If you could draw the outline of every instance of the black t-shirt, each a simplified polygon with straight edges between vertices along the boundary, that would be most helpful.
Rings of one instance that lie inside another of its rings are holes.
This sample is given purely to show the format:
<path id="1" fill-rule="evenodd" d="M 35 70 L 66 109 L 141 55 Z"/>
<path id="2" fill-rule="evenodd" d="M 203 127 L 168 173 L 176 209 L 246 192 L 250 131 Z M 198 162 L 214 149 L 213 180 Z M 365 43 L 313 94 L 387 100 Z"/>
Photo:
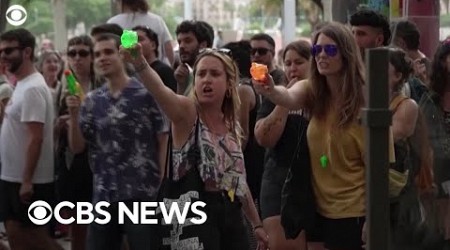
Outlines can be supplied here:
<path id="1" fill-rule="evenodd" d="M 258 144 L 255 138 L 254 133 L 254 128 L 256 123 L 257 113 L 261 105 L 260 97 L 255 91 L 252 85 L 250 80 L 245 79 L 241 81 L 241 85 L 242 84 L 250 86 L 253 90 L 256 99 L 255 106 L 249 113 L 249 130 L 247 144 L 243 152 L 247 176 L 247 181 L 253 198 L 259 199 L 260 190 L 261 186 L 261 181 L 264 168 L 264 159 L 265 149 Z"/>
<path id="2" fill-rule="evenodd" d="M 154 60 L 156 61 L 152 62 L 150 66 L 151 66 L 160 77 L 165 85 L 171 89 L 175 92 L 176 92 L 177 88 L 177 83 L 174 76 L 174 72 L 172 68 L 168 65 L 164 63 L 159 60 Z"/>
<path id="3" fill-rule="evenodd" d="M 289 168 L 293 161 L 298 147 L 299 137 L 307 126 L 308 122 L 302 115 L 302 111 L 290 111 L 288 116 L 284 130 L 277 143 L 274 148 L 267 149 L 266 154 L 266 163 L 271 162 L 275 162 L 277 166 Z M 257 120 L 264 118 L 270 114 L 276 106 L 267 99 L 263 99 L 262 105 L 258 113 Z M 270 157 L 274 161 L 267 161 Z"/>
<path id="4" fill-rule="evenodd" d="M 289 168 L 292 163 L 296 157 L 295 156 L 298 146 L 299 140 L 299 136 L 302 134 L 303 130 L 307 128 L 308 121 L 302 116 L 304 112 L 298 111 L 290 111 L 286 123 L 285 128 L 277 143 L 274 148 L 267 149 L 265 159 L 265 167 L 276 167 L 274 166 L 267 166 L 273 161 L 279 167 Z M 267 117 L 274 109 L 276 105 L 274 104 L 266 98 L 263 98 L 262 104 L 258 112 L 257 120 Z M 280 76 L 274 76 L 271 71 L 272 78 L 273 77 L 276 84 L 279 85 L 278 83 L 283 82 L 282 80 L 276 81 L 275 78 L 278 77 L 284 77 L 284 74 Z M 272 157 L 272 161 L 271 161 L 267 160 Z"/>
<path id="5" fill-rule="evenodd" d="M 275 84 L 278 85 L 287 85 L 287 80 L 284 71 L 279 69 L 275 69 L 271 71 L 270 74 L 271 75 L 273 79 Z"/>

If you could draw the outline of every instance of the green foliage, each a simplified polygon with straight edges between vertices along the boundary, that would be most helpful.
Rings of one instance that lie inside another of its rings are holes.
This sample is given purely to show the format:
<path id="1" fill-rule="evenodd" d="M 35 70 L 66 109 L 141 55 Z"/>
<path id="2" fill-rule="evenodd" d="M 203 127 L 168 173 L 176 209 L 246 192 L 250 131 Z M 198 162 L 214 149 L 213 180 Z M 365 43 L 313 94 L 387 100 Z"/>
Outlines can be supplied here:
<path id="1" fill-rule="evenodd" d="M 171 32 L 173 38 L 176 39 L 175 37 L 175 33 L 176 27 L 181 20 L 183 20 L 183 10 L 184 6 L 182 5 L 169 6 L 166 4 L 162 3 L 158 5 L 153 2 L 152 2 L 150 7 L 152 12 L 156 14 L 161 16 L 166 23 L 166 24 L 168 28 L 169 32 Z"/>
<path id="2" fill-rule="evenodd" d="M 440 18 L 440 27 L 450 27 L 450 14 L 446 14 L 448 15 L 441 15 Z"/>
<path id="3" fill-rule="evenodd" d="M 79 22 L 84 22 L 87 30 L 89 30 L 92 26 L 104 23 L 111 17 L 110 2 L 103 0 L 66 0 L 66 23 L 68 29 L 74 29 Z"/>
<path id="4" fill-rule="evenodd" d="M 37 34 L 47 33 L 53 31 L 53 23 L 51 11 L 51 5 L 50 1 L 38 0 L 33 1 L 29 0 L 23 1 L 25 0 L 11 0 L 10 5 L 17 4 L 23 5 L 27 12 L 27 19 L 25 23 L 24 23 L 22 27 L 27 29 L 31 31 L 32 33 Z M 12 29 L 16 27 L 7 24 L 6 29 Z"/>
<path id="5" fill-rule="evenodd" d="M 88 30 L 95 25 L 106 22 L 111 15 L 110 6 L 110 2 L 107 0 L 65 0 L 66 6 L 66 24 L 68 29 L 74 29 L 79 22 L 84 22 L 87 30 Z M 52 34 L 54 29 L 53 24 L 53 17 L 52 0 L 11 0 L 11 4 L 22 4 L 27 11 L 28 15 L 27 20 L 23 26 L 24 28 L 28 29 L 35 34 Z M 11 26 L 7 26 L 7 29 L 14 28 Z"/>

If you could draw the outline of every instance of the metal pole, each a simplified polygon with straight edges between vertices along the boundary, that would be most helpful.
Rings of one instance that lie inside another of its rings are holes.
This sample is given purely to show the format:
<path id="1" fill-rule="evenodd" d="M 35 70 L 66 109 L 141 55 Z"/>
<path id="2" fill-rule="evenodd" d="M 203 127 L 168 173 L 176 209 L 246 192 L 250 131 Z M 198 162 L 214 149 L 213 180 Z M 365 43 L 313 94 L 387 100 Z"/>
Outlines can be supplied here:
<path id="1" fill-rule="evenodd" d="M 296 1 L 294 0 L 284 0 L 283 22 L 283 46 L 285 46 L 289 43 L 293 41 L 294 41 L 295 37 L 296 29 Z"/>
<path id="2" fill-rule="evenodd" d="M 391 124 L 391 113 L 388 108 L 389 97 L 388 92 L 388 70 L 389 52 L 385 49 L 377 48 L 366 51 L 367 87 L 366 85 L 367 108 L 363 108 L 363 123 L 366 127 L 365 132 L 365 146 L 367 150 L 366 159 L 367 166 L 366 173 L 366 206 L 367 240 L 366 249 L 373 250 L 389 249 L 389 236 L 390 232 L 389 213 L 388 176 L 389 160 L 389 128 Z"/>

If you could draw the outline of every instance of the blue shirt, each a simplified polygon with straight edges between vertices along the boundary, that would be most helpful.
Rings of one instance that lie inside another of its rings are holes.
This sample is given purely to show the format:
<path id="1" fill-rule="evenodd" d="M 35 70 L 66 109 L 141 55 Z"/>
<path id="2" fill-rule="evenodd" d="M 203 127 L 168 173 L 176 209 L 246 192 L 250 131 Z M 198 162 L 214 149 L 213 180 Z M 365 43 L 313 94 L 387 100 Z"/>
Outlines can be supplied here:
<path id="1" fill-rule="evenodd" d="M 83 135 L 88 144 L 90 165 L 92 169 L 94 180 L 93 202 L 103 201 L 114 202 L 126 200 L 154 200 L 160 184 L 160 172 L 158 154 L 158 144 L 157 135 L 168 132 L 168 122 L 152 96 L 138 80 L 132 78 L 118 98 L 113 97 L 106 85 L 88 94 L 81 107 L 80 116 L 80 126 Z"/>

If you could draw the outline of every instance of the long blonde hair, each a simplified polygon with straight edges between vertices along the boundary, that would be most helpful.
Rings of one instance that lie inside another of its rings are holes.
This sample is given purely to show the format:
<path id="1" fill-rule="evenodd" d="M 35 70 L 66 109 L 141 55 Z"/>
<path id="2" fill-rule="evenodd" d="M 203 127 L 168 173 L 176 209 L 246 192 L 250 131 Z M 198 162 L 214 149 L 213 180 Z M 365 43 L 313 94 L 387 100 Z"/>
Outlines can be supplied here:
<path id="1" fill-rule="evenodd" d="M 342 57 L 342 76 L 343 82 L 339 90 L 338 104 L 335 108 L 338 112 L 338 126 L 343 127 L 358 119 L 360 110 L 364 105 L 363 87 L 365 83 L 364 69 L 361 56 L 358 48 L 350 29 L 342 24 L 334 22 L 327 23 L 319 30 L 315 33 L 312 44 L 316 44 L 320 34 L 324 35 L 336 42 L 339 52 Z M 328 87 L 325 76 L 320 74 L 318 70 L 315 57 L 312 57 L 311 61 L 310 72 L 311 89 L 306 102 L 307 108 L 312 111 L 312 114 L 322 120 L 329 112 L 330 106 L 331 93 Z"/>
<path id="2" fill-rule="evenodd" d="M 193 84 L 195 85 L 195 77 L 196 73 L 197 65 L 201 59 L 207 56 L 212 56 L 218 59 L 223 63 L 225 70 L 227 82 L 227 91 L 223 100 L 221 109 L 224 114 L 224 120 L 229 130 L 236 139 L 240 142 L 242 138 L 242 130 L 238 122 L 240 102 L 239 96 L 237 91 L 237 87 L 239 82 L 239 71 L 234 61 L 227 55 L 219 50 L 209 49 L 205 49 L 198 55 L 196 60 L 194 64 L 194 69 L 193 76 L 194 74 Z M 191 90 L 190 95 L 194 99 L 196 103 L 198 108 L 201 109 L 198 100 L 195 90 L 195 86 Z"/>

